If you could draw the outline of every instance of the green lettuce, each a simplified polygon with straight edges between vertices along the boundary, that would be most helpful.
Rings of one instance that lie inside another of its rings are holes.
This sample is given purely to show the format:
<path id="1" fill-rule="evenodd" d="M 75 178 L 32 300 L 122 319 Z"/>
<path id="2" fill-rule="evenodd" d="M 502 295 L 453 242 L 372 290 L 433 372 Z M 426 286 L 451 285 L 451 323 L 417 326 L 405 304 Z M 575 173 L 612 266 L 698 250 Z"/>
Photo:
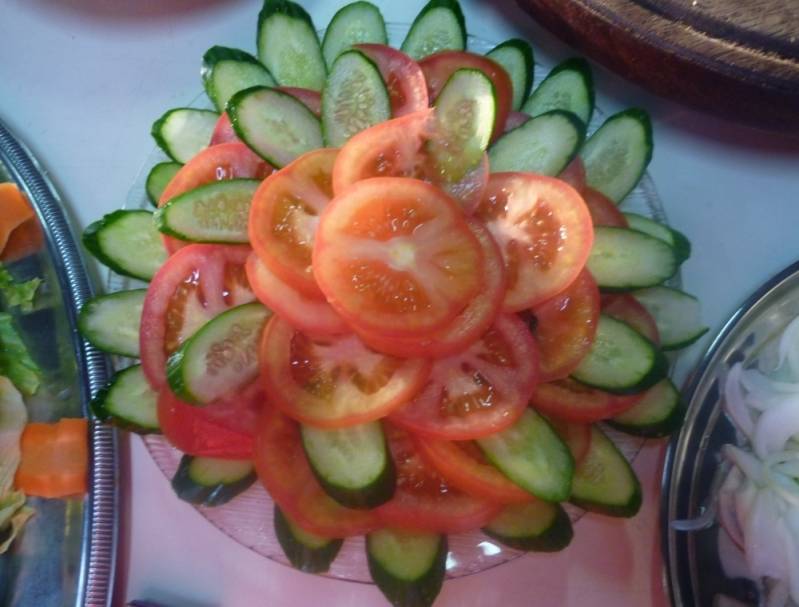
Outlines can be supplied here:
<path id="1" fill-rule="evenodd" d="M 31 358 L 27 348 L 14 325 L 11 315 L 4 313 L 0 313 L 0 374 L 8 377 L 24 396 L 32 396 L 38 389 L 42 380 L 42 373 L 40 368 Z"/>
<path id="2" fill-rule="evenodd" d="M 0 263 L 0 292 L 8 307 L 18 307 L 24 312 L 29 312 L 33 310 L 34 299 L 37 291 L 42 281 L 40 278 L 34 278 L 30 280 L 22 282 L 16 281 L 7 269 Z"/>
<path id="3" fill-rule="evenodd" d="M 5 552 L 26 521 L 33 514 L 33 510 L 25 505 L 26 497 L 23 492 L 13 490 L 14 477 L 20 461 L 21 452 L 20 447 L 21 436 L 28 419 L 27 411 L 21 394 L 8 378 L 0 376 L 0 554 Z"/>

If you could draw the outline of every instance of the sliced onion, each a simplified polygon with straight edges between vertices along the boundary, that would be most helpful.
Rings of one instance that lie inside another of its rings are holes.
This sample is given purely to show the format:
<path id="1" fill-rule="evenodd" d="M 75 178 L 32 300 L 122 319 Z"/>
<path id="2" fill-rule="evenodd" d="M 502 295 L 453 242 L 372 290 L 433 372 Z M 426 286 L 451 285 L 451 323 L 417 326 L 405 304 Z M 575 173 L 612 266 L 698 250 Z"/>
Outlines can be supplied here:
<path id="1" fill-rule="evenodd" d="M 793 378 L 799 378 L 799 317 L 797 317 L 786 327 L 780 339 L 778 350 L 779 350 L 780 367 L 787 363 L 790 373 Z"/>
<path id="2" fill-rule="evenodd" d="M 772 393 L 773 395 L 792 394 L 799 393 L 799 383 L 779 381 L 768 377 L 759 370 L 755 369 L 746 369 L 741 372 L 740 380 L 743 387 L 747 392 L 758 394 L 767 394 Z"/>
<path id="3" fill-rule="evenodd" d="M 783 525 L 776 524 L 780 519 L 773 494 L 768 490 L 759 490 L 751 514 L 744 527 L 745 549 L 746 558 L 750 571 L 759 577 L 771 577 L 777 579 L 783 579 L 787 577 L 785 548 L 781 536 L 785 534 L 779 528 Z"/>
<path id="4" fill-rule="evenodd" d="M 750 434 L 755 452 L 759 457 L 764 459 L 771 454 L 783 451 L 788 440 L 799 433 L 799 397 L 795 397 L 786 400 L 781 404 L 764 412 L 759 418 L 752 434 Z"/>
<path id="5" fill-rule="evenodd" d="M 751 412 L 744 400 L 744 394 L 740 382 L 740 378 L 742 367 L 740 363 L 736 363 L 729 371 L 725 382 L 724 391 L 724 408 L 733 423 L 747 438 L 751 438 L 754 428 L 754 420 Z"/>
<path id="6" fill-rule="evenodd" d="M 715 508 L 711 507 L 702 507 L 699 516 L 689 519 L 678 519 L 671 521 L 670 525 L 675 531 L 688 532 L 698 531 L 709 528 L 713 525 L 716 519 Z"/>
<path id="7" fill-rule="evenodd" d="M 763 463 L 751 454 L 733 445 L 724 445 L 721 451 L 722 455 L 729 461 L 740 468 L 744 475 L 756 484 L 761 486 L 765 484 L 766 478 Z"/>
<path id="8" fill-rule="evenodd" d="M 764 607 L 787 607 L 789 596 L 788 584 L 784 581 L 778 581 L 769 588 L 768 587 L 766 601 Z"/>
<path id="9" fill-rule="evenodd" d="M 735 494 L 739 489 L 744 479 L 742 474 L 737 467 L 732 467 L 725 480 L 719 492 L 717 504 L 716 508 L 719 522 L 730 538 L 739 548 L 743 548 L 744 544 L 743 534 L 739 523 L 735 509 Z"/>

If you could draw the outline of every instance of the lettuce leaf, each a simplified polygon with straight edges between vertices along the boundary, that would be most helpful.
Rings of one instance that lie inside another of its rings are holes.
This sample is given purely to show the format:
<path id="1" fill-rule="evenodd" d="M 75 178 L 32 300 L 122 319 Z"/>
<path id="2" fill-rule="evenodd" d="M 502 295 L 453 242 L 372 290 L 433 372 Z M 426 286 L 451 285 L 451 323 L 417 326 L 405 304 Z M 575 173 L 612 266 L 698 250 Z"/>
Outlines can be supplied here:
<path id="1" fill-rule="evenodd" d="M 29 312 L 33 310 L 34 299 L 37 291 L 42 281 L 39 277 L 23 282 L 17 282 L 6 268 L 0 263 L 0 292 L 8 307 L 18 307 L 24 312 Z"/>
<path id="2" fill-rule="evenodd" d="M 2 510 L 2 499 L 12 489 L 14 478 L 21 457 L 20 444 L 21 436 L 28 419 L 27 409 L 19 392 L 8 378 L 0 376 L 0 514 Z M 0 529 L 3 525 L 3 521 L 0 515 Z"/>
<path id="3" fill-rule="evenodd" d="M 0 312 L 0 374 L 8 377 L 24 396 L 32 396 L 38 389 L 42 380 L 42 373 L 40 368 L 31 358 L 27 348 L 16 329 L 10 314 Z"/>

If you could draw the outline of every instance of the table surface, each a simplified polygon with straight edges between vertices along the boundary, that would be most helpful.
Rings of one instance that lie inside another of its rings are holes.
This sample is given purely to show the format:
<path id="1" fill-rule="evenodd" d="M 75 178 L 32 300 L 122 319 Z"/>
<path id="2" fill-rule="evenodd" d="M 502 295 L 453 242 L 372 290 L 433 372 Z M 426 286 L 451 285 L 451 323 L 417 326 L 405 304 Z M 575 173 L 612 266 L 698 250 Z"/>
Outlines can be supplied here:
<path id="1" fill-rule="evenodd" d="M 32 149 L 51 172 L 77 228 L 123 205 L 128 191 L 153 147 L 149 126 L 165 109 L 187 104 L 200 93 L 199 62 L 204 51 L 214 43 L 253 50 L 258 2 L 237 0 L 0 0 L 0 116 Z M 684 287 L 701 298 L 705 320 L 714 333 L 747 295 L 763 281 L 799 257 L 799 142 L 741 128 L 650 95 L 597 67 L 598 104 L 611 111 L 633 104 L 648 108 L 653 117 L 656 147 L 650 170 L 671 222 L 693 241 L 693 256 L 683 267 Z M 124 443 L 128 461 L 120 476 L 129 490 L 128 505 L 129 540 L 121 549 L 116 601 L 142 597 L 169 605 L 191 607 L 266 605 L 277 607 L 324 603 L 330 607 L 385 604 L 375 587 L 310 577 L 264 559 L 222 535 L 189 506 L 178 501 L 137 436 Z M 589 516 L 578 524 L 574 544 L 558 556 L 532 555 L 476 576 L 446 583 L 437 605 L 502 606 L 541 605 L 664 605 L 657 535 L 657 490 L 662 448 L 652 445 L 635 463 L 646 487 L 643 513 L 628 522 Z M 470 33 L 492 41 L 520 35 L 532 41 L 539 57 L 550 64 L 570 55 L 570 50 L 539 28 L 509 0 L 462 0 Z M 408 22 L 421 4 L 375 0 L 389 22 Z M 304 4 L 319 25 L 328 22 L 338 2 L 305 0 Z M 687 353 L 694 360 L 709 343 L 709 336 Z M 103 272 L 92 266 L 93 275 L 102 283 Z"/>

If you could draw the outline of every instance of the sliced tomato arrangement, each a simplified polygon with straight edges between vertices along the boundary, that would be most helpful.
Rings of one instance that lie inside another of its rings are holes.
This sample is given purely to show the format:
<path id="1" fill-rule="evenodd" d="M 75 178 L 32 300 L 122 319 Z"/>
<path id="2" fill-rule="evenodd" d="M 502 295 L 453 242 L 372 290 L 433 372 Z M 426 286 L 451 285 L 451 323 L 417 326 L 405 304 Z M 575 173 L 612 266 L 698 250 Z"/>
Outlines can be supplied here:
<path id="1" fill-rule="evenodd" d="M 318 91 L 297 87 L 281 86 L 276 89 L 295 97 L 298 100 L 317 116 L 321 116 L 321 95 Z"/>
<path id="2" fill-rule="evenodd" d="M 427 86 L 424 75 L 418 63 L 406 54 L 387 45 L 368 43 L 361 43 L 353 46 L 374 62 L 381 74 L 389 94 L 393 117 L 400 117 L 417 111 L 426 109 L 429 105 Z"/>
<path id="3" fill-rule="evenodd" d="M 583 198 L 590 214 L 593 224 L 599 226 L 621 227 L 628 228 L 628 222 L 616 204 L 598 191 L 586 186 L 582 192 Z"/>
<path id="4" fill-rule="evenodd" d="M 235 132 L 234 128 L 230 119 L 226 112 L 223 112 L 220 116 L 213 131 L 209 145 L 212 146 L 218 145 L 224 143 L 241 142 Z"/>
<path id="5" fill-rule="evenodd" d="M 655 344 L 660 342 L 659 332 L 655 320 L 645 307 L 632 295 L 622 293 L 603 295 L 601 303 L 602 313 L 627 323 L 637 331 Z"/>
<path id="6" fill-rule="evenodd" d="M 624 412 L 633 406 L 642 398 L 642 394 L 626 395 L 616 395 L 581 384 L 575 380 L 569 378 L 553 382 L 541 383 L 536 386 L 530 399 L 531 406 L 540 412 L 554 419 L 577 423 L 587 424 L 611 418 Z"/>
<path id="7" fill-rule="evenodd" d="M 579 465 L 584 460 L 588 453 L 591 445 L 591 423 L 578 423 L 565 421 L 561 419 L 551 418 L 549 421 L 557 433 L 563 441 L 569 448 L 575 461 L 575 465 Z"/>
<path id="8" fill-rule="evenodd" d="M 558 178 L 567 183 L 580 193 L 583 194 L 586 188 L 586 173 L 584 164 L 579 156 L 575 156 L 575 157 L 558 176 Z"/>

